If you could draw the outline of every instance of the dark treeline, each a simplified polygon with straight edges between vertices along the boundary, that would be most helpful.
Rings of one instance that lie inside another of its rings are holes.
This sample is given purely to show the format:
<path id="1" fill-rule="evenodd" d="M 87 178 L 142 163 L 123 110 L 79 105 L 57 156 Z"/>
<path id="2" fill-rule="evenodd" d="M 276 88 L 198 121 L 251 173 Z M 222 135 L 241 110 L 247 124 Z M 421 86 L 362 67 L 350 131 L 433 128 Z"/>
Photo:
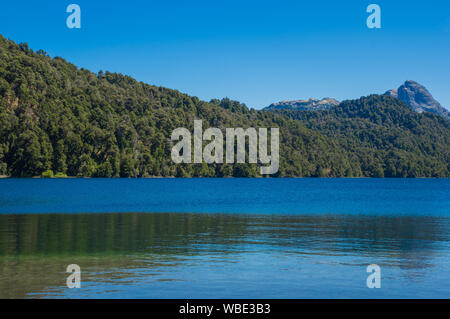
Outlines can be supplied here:
<path id="1" fill-rule="evenodd" d="M 244 127 L 280 127 L 280 170 L 275 176 L 354 176 L 449 177 L 449 123 L 437 116 L 413 113 L 406 105 L 393 98 L 374 96 L 354 101 L 347 101 L 330 111 L 288 113 L 278 114 L 250 109 L 240 103 L 227 99 L 205 102 L 177 91 L 146 84 L 124 75 L 100 71 L 96 74 L 84 69 L 80 69 L 59 57 L 51 58 L 42 50 L 35 52 L 25 44 L 17 44 L 0 36 L 0 175 L 23 177 L 38 176 L 123 177 L 173 176 L 182 177 L 218 177 L 231 176 L 248 177 L 259 176 L 259 164 L 214 165 L 200 164 L 173 164 L 170 154 L 172 143 L 169 138 L 176 127 L 187 127 L 192 133 L 194 119 L 202 119 L 204 127 Z"/>

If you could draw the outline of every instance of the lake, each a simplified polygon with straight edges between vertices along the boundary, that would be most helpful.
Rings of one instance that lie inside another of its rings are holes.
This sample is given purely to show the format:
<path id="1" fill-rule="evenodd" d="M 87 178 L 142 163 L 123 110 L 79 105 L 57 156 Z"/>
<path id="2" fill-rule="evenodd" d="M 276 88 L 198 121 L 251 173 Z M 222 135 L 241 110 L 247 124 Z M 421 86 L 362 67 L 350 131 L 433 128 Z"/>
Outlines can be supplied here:
<path id="1" fill-rule="evenodd" d="M 450 179 L 220 179 L 0 179 L 0 298 L 299 298 L 450 298 Z M 66 285 L 66 266 L 74 263 L 81 267 L 81 289 L 69 289 Z M 375 263 L 381 267 L 381 288 L 368 289 L 366 267 Z"/>

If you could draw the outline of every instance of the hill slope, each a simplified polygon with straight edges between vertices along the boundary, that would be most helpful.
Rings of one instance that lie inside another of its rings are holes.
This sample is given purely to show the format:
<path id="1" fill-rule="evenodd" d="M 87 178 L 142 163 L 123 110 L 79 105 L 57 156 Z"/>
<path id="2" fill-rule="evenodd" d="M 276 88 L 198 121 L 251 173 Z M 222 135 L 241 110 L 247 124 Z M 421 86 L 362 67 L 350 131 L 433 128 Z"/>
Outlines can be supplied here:
<path id="1" fill-rule="evenodd" d="M 276 112 L 299 121 L 311 129 L 316 130 L 326 136 L 335 140 L 347 153 L 352 162 L 360 162 L 360 167 L 354 166 L 353 171 L 357 175 L 387 177 L 442 176 L 449 176 L 450 156 L 450 125 L 449 121 L 440 116 L 429 113 L 416 113 L 407 105 L 396 98 L 383 95 L 374 95 L 356 100 L 345 101 L 330 110 L 316 111 L 292 111 L 286 110 Z"/>
<path id="2" fill-rule="evenodd" d="M 203 119 L 204 129 L 210 126 L 222 128 L 229 127 L 282 127 L 280 141 L 280 167 L 279 176 L 315 176 L 326 170 L 330 176 L 341 176 L 350 165 L 343 151 L 331 140 L 297 122 L 278 115 L 250 110 L 246 106 L 227 99 L 205 102 L 177 91 L 138 82 L 130 77 L 119 74 L 105 73 L 96 74 L 76 67 L 60 58 L 50 58 L 43 51 L 34 52 L 25 44 L 19 45 L 0 37 L 0 175 L 17 176 L 36 176 L 49 169 L 71 176 L 126 177 L 157 176 L 259 176 L 259 164 L 224 165 L 189 164 L 185 165 L 173 165 L 170 153 L 172 145 L 170 140 L 171 132 L 178 127 L 187 127 L 192 133 L 194 119 Z"/>
<path id="3" fill-rule="evenodd" d="M 318 111 L 320 116 L 329 117 L 330 123 L 324 124 L 321 118 L 306 118 L 301 121 L 289 118 L 295 116 L 248 109 L 245 105 L 227 99 L 205 102 L 177 91 L 145 84 L 127 76 L 107 72 L 95 74 L 87 70 L 80 69 L 61 58 L 50 58 L 42 51 L 34 52 L 25 44 L 19 45 L 0 36 L 0 175 L 17 176 L 37 176 L 48 170 L 71 176 L 116 177 L 175 176 L 259 176 L 259 164 L 221 165 L 191 164 L 173 165 L 170 154 L 172 143 L 170 139 L 171 132 L 178 127 L 187 127 L 192 133 L 194 119 L 203 119 L 204 127 L 280 127 L 280 170 L 277 176 L 380 176 L 395 166 L 395 176 L 449 176 L 448 157 L 448 127 L 436 117 L 414 113 L 412 120 L 395 124 L 400 128 L 392 133 L 385 132 L 377 140 L 378 146 L 370 143 L 358 148 L 348 130 L 341 129 L 334 135 L 332 127 L 346 125 L 335 112 L 347 102 L 342 103 L 332 111 Z M 372 129 L 378 119 L 378 115 L 373 118 L 356 119 L 348 124 L 358 126 L 360 136 L 376 134 Z M 422 133 L 426 135 L 419 142 L 409 141 L 390 156 L 383 144 L 390 145 L 390 140 L 401 140 L 418 136 Z M 398 100 L 386 97 L 386 104 L 396 104 Z M 377 98 L 371 97 L 373 103 L 377 103 Z M 396 118 L 404 115 L 394 113 Z"/>

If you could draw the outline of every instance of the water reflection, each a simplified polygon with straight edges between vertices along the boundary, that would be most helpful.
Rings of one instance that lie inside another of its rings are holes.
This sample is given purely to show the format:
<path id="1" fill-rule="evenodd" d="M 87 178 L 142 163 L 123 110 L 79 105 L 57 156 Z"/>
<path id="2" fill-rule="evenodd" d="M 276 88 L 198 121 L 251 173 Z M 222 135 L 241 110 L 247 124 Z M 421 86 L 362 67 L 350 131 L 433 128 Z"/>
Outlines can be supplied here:
<path id="1" fill-rule="evenodd" d="M 151 283 L 153 291 L 151 297 L 159 297 L 155 289 L 164 289 L 163 297 L 188 297 L 186 287 L 193 287 L 195 280 L 192 276 L 192 271 L 208 272 L 211 287 L 233 288 L 233 279 L 243 276 L 243 282 L 251 285 L 253 279 L 244 276 L 256 272 L 263 274 L 268 280 L 277 278 L 280 289 L 291 281 L 307 278 L 315 279 L 313 274 L 334 265 L 339 265 L 337 272 L 349 269 L 349 273 L 341 277 L 350 277 L 352 267 L 369 263 L 374 260 L 383 266 L 396 268 L 401 276 L 418 281 L 429 271 L 442 272 L 440 259 L 448 257 L 449 245 L 449 219 L 442 217 L 408 217 L 324 215 L 316 216 L 242 215 L 230 214 L 130 213 L 63 214 L 0 215 L 0 298 L 63 295 L 68 293 L 64 287 L 66 276 L 65 269 L 68 264 L 79 263 L 83 270 L 83 281 L 88 289 L 83 290 L 85 296 L 101 297 L 103 293 L 115 293 L 121 297 L 141 296 L 142 289 Z M 134 288 L 128 294 L 123 290 L 125 286 Z M 336 283 L 341 281 L 340 274 L 336 273 Z M 219 277 L 225 273 L 228 277 Z M 266 259 L 272 263 L 265 264 Z"/>

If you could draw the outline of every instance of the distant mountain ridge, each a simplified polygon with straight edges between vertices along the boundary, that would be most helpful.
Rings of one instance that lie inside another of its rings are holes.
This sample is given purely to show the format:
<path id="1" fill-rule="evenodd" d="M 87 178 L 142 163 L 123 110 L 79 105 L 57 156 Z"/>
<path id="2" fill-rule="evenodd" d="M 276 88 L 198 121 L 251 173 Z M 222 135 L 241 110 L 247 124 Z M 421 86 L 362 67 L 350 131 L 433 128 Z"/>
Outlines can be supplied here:
<path id="1" fill-rule="evenodd" d="M 428 90 L 422 85 L 412 80 L 408 80 L 398 88 L 389 90 L 384 94 L 398 99 L 410 106 L 413 110 L 419 113 L 425 112 L 429 112 L 440 115 L 450 120 L 450 113 L 448 110 L 441 106 L 439 102 L 435 100 Z M 267 111 L 284 110 L 295 110 L 299 111 L 310 110 L 314 111 L 321 110 L 328 110 L 340 104 L 340 102 L 333 98 L 316 99 L 310 98 L 311 99 L 301 100 L 283 101 L 274 103 L 263 109 Z"/>
<path id="2" fill-rule="evenodd" d="M 435 100 L 428 90 L 422 85 L 412 80 L 408 80 L 397 89 L 393 89 L 386 92 L 385 94 L 399 99 L 407 104 L 414 110 L 419 113 L 425 112 L 429 112 L 441 115 L 449 119 L 450 117 L 450 112 L 441 106 L 439 102 Z"/>
<path id="3" fill-rule="evenodd" d="M 277 110 L 281 109 L 298 110 L 322 110 L 329 109 L 335 106 L 339 105 L 340 102 L 335 99 L 331 98 L 315 99 L 311 98 L 306 100 L 283 101 L 276 103 L 272 104 L 264 109 L 267 110 Z"/>

